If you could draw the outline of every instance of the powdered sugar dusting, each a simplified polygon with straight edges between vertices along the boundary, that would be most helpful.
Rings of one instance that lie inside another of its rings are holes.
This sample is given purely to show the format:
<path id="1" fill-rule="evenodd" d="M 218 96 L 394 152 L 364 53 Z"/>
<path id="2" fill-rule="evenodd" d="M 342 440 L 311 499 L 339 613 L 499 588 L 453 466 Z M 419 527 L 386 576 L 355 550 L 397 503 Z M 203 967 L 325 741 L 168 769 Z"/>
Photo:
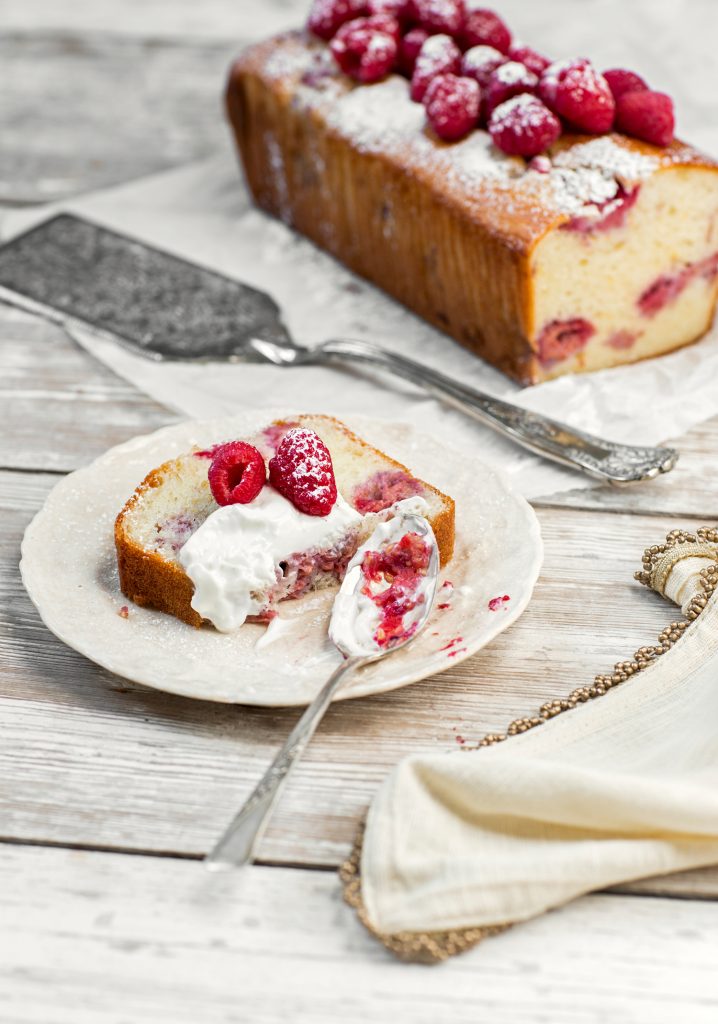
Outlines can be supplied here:
<path id="1" fill-rule="evenodd" d="M 506 57 L 493 47 L 484 45 L 480 45 L 471 48 L 464 53 L 463 62 L 463 68 L 464 72 L 471 71 L 480 71 L 488 68 L 492 71 L 501 64 L 506 62 Z"/>
<path id="2" fill-rule="evenodd" d="M 505 85 L 511 85 L 532 82 L 538 85 L 538 78 L 521 63 L 514 61 L 509 61 L 496 68 L 493 74 L 495 80 L 500 82 Z"/>
<path id="3" fill-rule="evenodd" d="M 341 97 L 328 113 L 327 122 L 339 133 L 350 140 L 359 150 L 373 152 L 393 150 L 398 143 L 421 139 L 426 116 L 423 107 L 410 100 L 406 81 L 398 77 L 391 77 L 383 82 L 354 89 Z"/>
<path id="4" fill-rule="evenodd" d="M 328 113 L 327 120 L 332 127 L 361 151 L 400 155 L 407 166 L 427 169 L 433 166 L 445 179 L 452 179 L 468 189 L 487 178 L 510 178 L 521 173 L 523 162 L 506 156 L 495 148 L 486 132 L 476 130 L 463 140 L 448 146 L 440 146 L 424 132 L 426 121 L 424 107 L 410 100 L 406 82 L 397 76 L 375 85 L 357 88 L 343 95 Z"/>
<path id="5" fill-rule="evenodd" d="M 422 104 L 411 100 L 409 82 L 395 74 L 376 84 L 355 86 L 334 66 L 328 48 L 299 35 L 285 38 L 265 59 L 262 73 L 273 80 L 280 79 L 300 103 L 320 111 L 328 126 L 360 151 L 397 158 L 406 169 L 459 189 L 472 201 L 481 197 L 483 184 L 501 187 L 500 208 L 505 213 L 530 219 L 557 216 L 589 216 L 624 190 L 652 174 L 666 158 L 648 155 L 621 143 L 620 137 L 601 136 L 546 155 L 535 167 L 520 157 L 507 156 L 494 146 L 487 132 L 477 129 L 461 141 L 448 145 L 438 142 L 426 128 L 426 115 Z M 494 110 L 492 119 L 521 115 L 529 120 L 543 108 L 533 95 L 523 93 L 502 103 Z M 432 36 L 424 43 L 425 58 L 443 58 L 454 44 L 448 37 Z M 479 66 L 497 57 L 492 47 L 474 47 L 463 58 Z M 524 66 L 510 61 L 494 73 L 510 77 Z M 554 74 L 562 68 L 561 61 L 553 66 Z"/>
<path id="6" fill-rule="evenodd" d="M 659 166 L 659 160 L 620 145 L 610 137 L 600 137 L 585 143 L 579 144 L 558 154 L 553 161 L 553 167 L 548 177 L 556 206 L 560 211 L 573 215 L 585 212 L 587 207 L 602 205 L 615 197 L 622 186 L 626 187 L 650 176 Z"/>
<path id="7" fill-rule="evenodd" d="M 498 128 L 502 127 L 508 122 L 516 121 L 528 128 L 539 126 L 542 122 L 545 108 L 541 102 L 530 93 L 523 93 L 510 98 L 495 108 L 491 117 L 491 123 Z M 499 67 L 497 74 L 504 69 Z"/>
<path id="8" fill-rule="evenodd" d="M 602 169 L 618 178 L 623 185 L 637 182 L 648 177 L 658 169 L 660 162 L 658 158 L 633 150 L 621 145 L 609 136 L 603 136 L 574 146 L 570 149 L 562 152 L 553 160 L 556 166 L 575 168 L 590 167 Z"/>

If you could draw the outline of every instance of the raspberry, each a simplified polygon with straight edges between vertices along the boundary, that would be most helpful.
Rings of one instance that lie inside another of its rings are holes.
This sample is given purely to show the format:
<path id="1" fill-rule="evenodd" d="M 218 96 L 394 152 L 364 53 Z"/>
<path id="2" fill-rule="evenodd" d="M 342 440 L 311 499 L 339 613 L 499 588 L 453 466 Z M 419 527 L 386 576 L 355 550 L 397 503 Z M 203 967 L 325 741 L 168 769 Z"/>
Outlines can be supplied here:
<path id="1" fill-rule="evenodd" d="M 532 158 L 529 164 L 529 170 L 533 171 L 540 174 L 547 174 L 551 172 L 552 166 L 551 159 L 545 155 L 539 155 Z"/>
<path id="2" fill-rule="evenodd" d="M 424 43 L 430 34 L 424 29 L 417 27 L 407 32 L 400 42 L 398 61 L 398 67 L 402 74 L 410 78 L 412 76 L 418 55 Z"/>
<path id="3" fill-rule="evenodd" d="M 551 61 L 541 55 L 530 47 L 515 43 L 509 48 L 508 55 L 511 60 L 524 64 L 527 68 L 535 74 L 540 77 L 545 70 L 550 66 Z"/>
<path id="4" fill-rule="evenodd" d="M 545 71 L 540 81 L 539 96 L 554 112 L 580 130 L 594 134 L 600 134 L 610 131 L 614 120 L 615 103 L 608 84 L 601 74 L 596 71 L 586 58 L 555 62 Z"/>
<path id="5" fill-rule="evenodd" d="M 561 134 L 561 125 L 559 120 L 538 98 L 528 94 L 521 94 L 506 101 L 496 108 L 491 115 L 488 126 L 491 137 L 495 145 L 507 154 L 532 157 L 542 152 L 555 142 Z"/>
<path id="6" fill-rule="evenodd" d="M 416 60 L 411 82 L 411 99 L 416 102 L 421 102 L 431 80 L 440 74 L 458 74 L 460 67 L 461 53 L 457 46 L 450 36 L 443 34 L 429 36 L 424 43 Z"/>
<path id="7" fill-rule="evenodd" d="M 403 23 L 408 16 L 409 3 L 408 0 L 369 0 L 366 4 L 366 10 L 369 15 L 390 15 Z"/>
<path id="8" fill-rule="evenodd" d="M 398 50 L 399 28 L 398 23 L 395 19 L 385 15 L 377 15 L 370 18 L 358 18 L 344 24 L 330 42 L 330 49 L 337 63 L 343 72 L 358 81 L 364 83 L 375 82 L 386 76 L 393 68 L 396 62 Z"/>
<path id="9" fill-rule="evenodd" d="M 646 82 L 638 75 L 630 70 L 622 69 L 611 69 L 604 72 L 603 76 L 608 83 L 610 89 L 615 100 L 625 93 L 639 91 L 643 91 L 648 89 Z"/>
<path id="10" fill-rule="evenodd" d="M 256 447 L 244 442 L 235 441 L 216 446 L 213 450 L 213 456 L 208 472 L 209 485 L 213 496 L 218 505 L 222 506 L 236 503 L 246 504 L 252 501 L 260 492 L 266 481 L 266 468 L 263 456 Z"/>
<path id="11" fill-rule="evenodd" d="M 489 9 L 476 9 L 469 12 L 466 17 L 461 39 L 464 50 L 479 45 L 489 45 L 503 53 L 507 53 L 511 44 L 511 34 L 508 28 L 499 16 Z"/>
<path id="12" fill-rule="evenodd" d="M 595 333 L 595 327 L 588 321 L 582 318 L 576 318 L 562 321 L 558 320 L 552 321 L 543 328 L 537 342 L 539 359 L 543 365 L 550 365 L 560 362 L 581 350 Z"/>
<path id="13" fill-rule="evenodd" d="M 269 478 L 272 485 L 299 510 L 309 515 L 324 516 L 329 514 L 337 499 L 337 488 L 330 453 L 321 438 L 313 431 L 303 428 L 296 428 L 289 431 L 279 445 L 275 455 L 269 462 Z"/>
<path id="14" fill-rule="evenodd" d="M 308 19 L 308 27 L 311 32 L 320 38 L 329 41 L 344 23 L 356 18 L 364 12 L 364 0 L 314 0 Z"/>
<path id="15" fill-rule="evenodd" d="M 435 77 L 428 87 L 423 100 L 429 123 L 436 134 L 445 141 L 454 141 L 463 137 L 478 125 L 481 102 L 481 94 L 479 84 L 472 78 L 460 77 L 453 74 L 445 74 Z"/>
<path id="16" fill-rule="evenodd" d="M 497 68 L 490 76 L 485 92 L 486 113 L 489 117 L 494 109 L 512 97 L 525 93 L 534 94 L 538 87 L 539 79 L 522 64 L 512 61 L 504 64 Z"/>
<path id="17" fill-rule="evenodd" d="M 465 0 L 409 0 L 409 16 L 430 34 L 437 34 L 442 33 L 455 36 L 462 30 L 466 16 Z"/>
<path id="18" fill-rule="evenodd" d="M 390 35 L 395 41 L 398 47 L 401 40 L 401 27 L 397 18 L 387 13 L 380 13 L 364 19 L 368 28 L 372 30 Z"/>
<path id="19" fill-rule="evenodd" d="M 472 78 L 484 89 L 487 85 L 492 72 L 507 62 L 506 56 L 491 46 L 481 46 L 472 47 L 464 53 L 461 65 L 461 75 Z"/>
<path id="20" fill-rule="evenodd" d="M 670 145 L 674 136 L 675 123 L 673 101 L 666 94 L 649 90 L 623 93 L 617 101 L 616 126 L 618 130 L 646 142 L 663 147 Z"/>

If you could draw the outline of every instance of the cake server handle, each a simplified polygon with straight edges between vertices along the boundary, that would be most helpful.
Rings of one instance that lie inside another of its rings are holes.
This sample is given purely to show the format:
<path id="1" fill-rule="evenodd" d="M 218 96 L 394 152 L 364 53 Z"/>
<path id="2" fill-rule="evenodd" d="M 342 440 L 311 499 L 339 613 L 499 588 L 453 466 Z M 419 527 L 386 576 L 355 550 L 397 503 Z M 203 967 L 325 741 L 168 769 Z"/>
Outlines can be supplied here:
<path id="1" fill-rule="evenodd" d="M 219 871 L 243 866 L 252 862 L 257 844 L 262 836 L 292 770 L 299 760 L 321 721 L 334 696 L 348 675 L 373 659 L 361 657 L 349 657 L 336 669 L 303 714 L 278 753 L 253 791 L 211 851 L 206 855 L 204 863 L 209 870 Z"/>
<path id="2" fill-rule="evenodd" d="M 582 472 L 598 480 L 618 485 L 638 482 L 654 478 L 673 469 L 679 457 L 677 450 L 665 447 L 643 447 L 620 444 L 605 440 L 536 412 L 527 410 L 463 384 L 429 367 L 366 342 L 346 339 L 331 339 L 312 349 L 311 362 L 333 362 L 337 360 L 348 360 L 380 367 L 417 384 L 525 448 L 562 465 Z"/>

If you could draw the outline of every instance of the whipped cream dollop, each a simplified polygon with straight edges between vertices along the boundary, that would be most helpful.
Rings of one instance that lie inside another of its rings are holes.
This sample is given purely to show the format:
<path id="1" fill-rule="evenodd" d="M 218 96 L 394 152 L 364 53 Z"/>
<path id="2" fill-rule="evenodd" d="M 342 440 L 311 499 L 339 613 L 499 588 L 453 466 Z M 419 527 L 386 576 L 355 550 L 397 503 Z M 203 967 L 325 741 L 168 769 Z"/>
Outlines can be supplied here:
<path id="1" fill-rule="evenodd" d="M 374 593 L 363 593 L 366 581 L 362 575 L 361 583 L 354 588 L 343 586 L 335 600 L 332 616 L 330 631 L 333 642 L 347 654 L 365 654 L 382 646 L 377 640 L 377 633 L 382 623 L 382 610 L 373 599 Z M 412 531 L 411 515 L 425 519 L 427 535 L 433 537 L 432 529 L 425 517 L 429 510 L 426 501 L 417 495 L 395 503 L 389 509 L 376 515 L 378 524 L 367 541 L 359 547 L 348 566 L 347 578 L 355 567 L 360 567 L 367 553 L 379 551 L 399 541 L 404 534 Z M 436 579 L 428 574 L 417 579 L 414 592 L 415 604 L 404 615 L 402 624 L 405 635 L 410 635 L 424 615 L 426 603 L 432 601 L 436 585 Z"/>
<path id="2" fill-rule="evenodd" d="M 281 572 L 279 564 L 291 555 L 305 551 L 329 549 L 346 537 L 347 533 L 361 524 L 363 518 L 340 495 L 328 516 L 314 516 L 303 513 L 270 486 L 266 486 L 251 503 L 226 505 L 215 510 L 188 540 L 179 552 L 179 561 L 194 585 L 192 608 L 222 632 L 232 632 L 239 628 L 249 615 L 256 615 L 266 608 L 268 593 L 276 583 Z"/>

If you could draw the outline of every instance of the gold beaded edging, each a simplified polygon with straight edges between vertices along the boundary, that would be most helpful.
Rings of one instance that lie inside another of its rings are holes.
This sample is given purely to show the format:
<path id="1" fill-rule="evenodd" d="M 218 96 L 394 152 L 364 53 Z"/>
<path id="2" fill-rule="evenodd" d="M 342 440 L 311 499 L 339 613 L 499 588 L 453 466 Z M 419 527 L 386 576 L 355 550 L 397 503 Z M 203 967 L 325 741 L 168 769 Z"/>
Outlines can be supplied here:
<path id="1" fill-rule="evenodd" d="M 702 612 L 718 586 L 718 560 L 700 571 L 701 592 L 694 597 L 686 610 L 684 619 L 674 621 L 660 633 L 657 645 L 640 647 L 630 660 L 616 663 L 612 673 L 596 676 L 592 685 L 575 689 L 567 698 L 548 701 L 541 706 L 537 715 L 518 718 L 510 723 L 505 733 L 486 734 L 475 746 L 461 747 L 462 751 L 473 751 L 505 741 L 509 737 L 523 733 L 566 711 L 602 695 L 653 663 L 660 656 L 670 650 Z M 486 938 L 501 933 L 512 926 L 512 922 L 489 926 L 420 933 L 415 932 L 381 933 L 371 924 L 362 898 L 360 865 L 365 825 L 363 821 L 358 830 L 350 856 L 340 867 L 339 874 L 345 900 L 355 911 L 362 925 L 391 952 L 402 960 L 430 964 L 438 963 L 473 947 Z M 635 579 L 652 588 L 654 570 L 666 553 L 683 545 L 718 544 L 718 528 L 703 527 L 693 534 L 683 530 L 673 530 L 667 535 L 665 543 L 646 548 L 642 559 L 643 569 L 635 573 Z M 691 554 L 684 548 L 683 558 Z"/>

